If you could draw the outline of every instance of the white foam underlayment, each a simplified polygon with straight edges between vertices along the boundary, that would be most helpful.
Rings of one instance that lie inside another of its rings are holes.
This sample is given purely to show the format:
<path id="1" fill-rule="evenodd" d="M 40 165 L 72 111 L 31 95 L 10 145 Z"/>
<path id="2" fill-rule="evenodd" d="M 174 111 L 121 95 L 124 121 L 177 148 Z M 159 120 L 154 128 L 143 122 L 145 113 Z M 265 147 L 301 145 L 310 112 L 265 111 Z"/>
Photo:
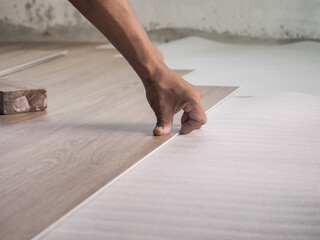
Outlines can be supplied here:
<path id="1" fill-rule="evenodd" d="M 230 99 L 214 109 L 208 114 L 209 122 L 200 130 L 187 135 L 179 135 L 156 151 L 81 206 L 41 235 L 39 239 L 196 239 L 320 239 L 320 98 L 298 93 L 287 93 L 264 97 Z"/>
<path id="2" fill-rule="evenodd" d="M 196 69 L 195 73 L 186 78 L 189 82 L 200 85 L 238 85 L 242 87 L 237 96 L 259 96 L 247 98 L 231 98 L 208 113 L 208 123 L 200 130 L 187 135 L 178 135 L 149 155 L 88 199 L 40 234 L 34 239 L 271 239 L 320 239 L 320 97 L 311 95 L 319 95 L 320 91 L 319 43 L 305 42 L 276 46 L 234 46 L 192 37 L 160 46 L 170 68 Z"/>
<path id="3" fill-rule="evenodd" d="M 245 45 L 227 44 L 213 41 L 197 37 L 189 37 L 178 40 L 165 44 L 157 45 L 164 55 L 166 64 L 173 69 L 195 69 L 195 74 L 184 79 L 195 85 L 241 86 L 242 90 L 238 92 L 238 96 L 257 96 L 292 91 L 316 95 L 320 95 L 320 42 L 305 41 L 276 45 Z M 107 45 L 98 46 L 98 49 L 105 49 L 112 48 L 111 44 Z M 121 57 L 120 53 L 113 56 L 116 57 Z"/>
<path id="4" fill-rule="evenodd" d="M 184 39 L 175 41 L 157 47 L 163 52 L 166 64 L 171 68 L 176 69 L 196 69 L 195 73 L 185 79 L 196 85 L 241 86 L 241 90 L 238 93 L 239 96 L 259 96 L 292 91 L 315 95 L 320 95 L 320 42 L 315 42 L 307 41 L 278 45 L 237 45 L 220 43 L 197 37 L 189 37 Z"/>

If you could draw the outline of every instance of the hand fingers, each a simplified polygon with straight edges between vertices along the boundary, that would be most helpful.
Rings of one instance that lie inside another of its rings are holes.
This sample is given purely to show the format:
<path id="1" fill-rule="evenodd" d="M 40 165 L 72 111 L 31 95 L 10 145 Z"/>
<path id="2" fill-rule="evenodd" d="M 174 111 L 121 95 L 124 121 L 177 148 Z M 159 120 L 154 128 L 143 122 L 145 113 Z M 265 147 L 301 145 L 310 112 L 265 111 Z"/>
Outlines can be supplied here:
<path id="1" fill-rule="evenodd" d="M 154 135 L 157 136 L 165 135 L 170 133 L 172 128 L 173 118 L 173 114 L 171 113 L 165 113 L 167 114 L 162 113 L 158 113 L 157 115 L 156 113 L 157 118 L 157 122 L 156 126 L 153 131 Z"/>
<path id="2" fill-rule="evenodd" d="M 189 116 L 187 112 L 184 112 L 181 118 L 181 125 L 182 125 L 189 120 Z"/>
<path id="3" fill-rule="evenodd" d="M 201 105 L 197 104 L 198 105 L 189 105 L 184 108 L 184 113 L 181 120 L 182 126 L 180 132 L 182 134 L 186 134 L 192 132 L 193 130 L 201 128 L 201 126 L 207 122 L 207 118 L 205 113 Z"/>

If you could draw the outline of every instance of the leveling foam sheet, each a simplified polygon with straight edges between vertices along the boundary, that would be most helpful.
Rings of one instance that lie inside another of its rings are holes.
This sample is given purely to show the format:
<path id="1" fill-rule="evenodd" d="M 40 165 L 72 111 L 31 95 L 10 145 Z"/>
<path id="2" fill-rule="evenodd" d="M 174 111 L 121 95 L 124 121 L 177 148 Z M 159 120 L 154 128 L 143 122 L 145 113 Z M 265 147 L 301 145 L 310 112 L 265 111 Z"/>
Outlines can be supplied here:
<path id="1" fill-rule="evenodd" d="M 235 86 L 241 86 L 241 90 L 236 94 L 239 96 L 258 96 L 274 94 L 289 91 L 302 92 L 307 94 L 320 95 L 320 83 L 319 79 L 320 73 L 320 42 L 304 41 L 286 44 L 270 45 L 253 45 L 227 44 L 213 41 L 197 37 L 190 37 L 160 45 L 159 48 L 163 53 L 166 64 L 171 68 L 184 68 L 195 69 L 195 73 L 186 78 L 190 83 L 198 85 L 212 85 Z"/>
<path id="2" fill-rule="evenodd" d="M 268 239 L 272 240 L 283 239 L 320 239 L 320 97 L 296 93 L 285 93 L 268 97 L 238 98 L 231 99 L 211 111 L 208 115 L 209 121 L 203 128 L 188 135 L 180 135 L 170 141 L 152 154 L 145 158 L 137 165 L 108 185 L 42 233 L 36 239 L 152 239 Z"/>

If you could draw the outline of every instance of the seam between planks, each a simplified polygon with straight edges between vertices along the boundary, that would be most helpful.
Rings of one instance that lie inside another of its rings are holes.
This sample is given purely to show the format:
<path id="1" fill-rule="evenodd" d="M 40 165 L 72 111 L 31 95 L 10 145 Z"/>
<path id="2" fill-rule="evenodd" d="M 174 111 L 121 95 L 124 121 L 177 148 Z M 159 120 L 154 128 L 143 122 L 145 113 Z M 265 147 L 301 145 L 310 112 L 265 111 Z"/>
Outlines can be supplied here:
<path id="1" fill-rule="evenodd" d="M 34 240 L 39 240 L 41 239 L 53 229 L 70 216 L 78 210 L 80 209 L 97 196 L 105 190 L 114 184 L 114 183 L 128 172 L 132 170 L 146 159 L 155 152 L 157 151 L 164 146 L 174 139 L 180 134 L 178 133 L 172 136 L 172 137 L 139 160 L 134 164 L 124 171 L 98 190 L 85 199 L 69 211 L 60 218 L 43 230 L 38 234 L 31 239 Z M 228 95 L 223 99 L 206 111 L 206 114 L 213 110 L 216 107 L 228 99 L 240 89 L 240 87 L 236 89 Z"/>

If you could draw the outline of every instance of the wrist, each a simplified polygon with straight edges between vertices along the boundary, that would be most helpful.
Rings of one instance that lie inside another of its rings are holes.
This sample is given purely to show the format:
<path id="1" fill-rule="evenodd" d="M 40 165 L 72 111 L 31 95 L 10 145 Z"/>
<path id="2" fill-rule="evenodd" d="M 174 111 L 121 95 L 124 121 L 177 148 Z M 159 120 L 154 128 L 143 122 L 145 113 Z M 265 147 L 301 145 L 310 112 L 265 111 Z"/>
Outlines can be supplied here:
<path id="1" fill-rule="evenodd" d="M 152 84 L 159 79 L 162 74 L 162 73 L 166 71 L 167 67 L 164 63 L 156 63 L 145 67 L 149 68 L 148 69 L 147 72 L 146 70 L 142 76 L 139 75 L 142 82 L 146 88 L 150 86 Z"/>
<path id="2" fill-rule="evenodd" d="M 138 60 L 134 61 L 133 60 L 134 64 L 131 64 L 133 68 L 137 73 L 139 76 L 145 87 L 148 87 L 151 83 L 156 77 L 156 76 L 160 74 L 167 69 L 167 67 L 164 62 L 162 54 L 159 50 L 152 46 L 152 50 L 151 52 L 147 54 L 143 54 L 142 56 L 138 57 Z"/>

